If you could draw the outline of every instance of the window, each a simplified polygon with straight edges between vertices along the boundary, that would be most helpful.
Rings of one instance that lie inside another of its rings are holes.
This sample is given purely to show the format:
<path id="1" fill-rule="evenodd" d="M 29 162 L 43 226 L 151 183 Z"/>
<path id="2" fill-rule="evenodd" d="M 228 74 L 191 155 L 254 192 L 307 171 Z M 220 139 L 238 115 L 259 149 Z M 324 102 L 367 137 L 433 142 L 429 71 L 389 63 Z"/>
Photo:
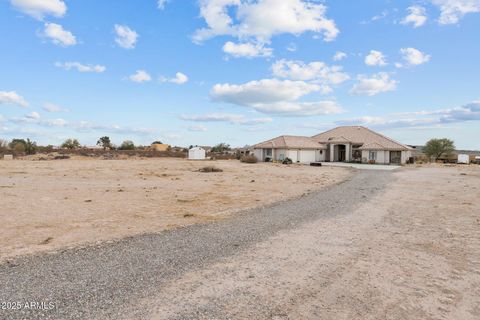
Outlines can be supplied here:
<path id="1" fill-rule="evenodd" d="M 266 157 L 272 157 L 272 149 L 265 149 L 265 153 Z"/>
<path id="2" fill-rule="evenodd" d="M 375 151 L 369 151 L 369 160 L 376 160 L 377 158 L 377 152 Z"/>
<path id="3" fill-rule="evenodd" d="M 323 153 L 323 150 L 320 150 L 320 155 L 324 154 Z"/>

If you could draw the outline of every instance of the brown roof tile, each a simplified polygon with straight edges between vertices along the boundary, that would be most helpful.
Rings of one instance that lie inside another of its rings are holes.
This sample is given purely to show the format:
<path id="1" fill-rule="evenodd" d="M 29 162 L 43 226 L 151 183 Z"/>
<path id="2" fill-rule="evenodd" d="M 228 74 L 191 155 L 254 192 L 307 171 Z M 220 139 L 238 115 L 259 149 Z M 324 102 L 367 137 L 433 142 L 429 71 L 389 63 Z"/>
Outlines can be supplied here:
<path id="1" fill-rule="evenodd" d="M 321 144 L 313 139 L 308 137 L 298 136 L 281 136 L 252 146 L 257 149 L 269 148 L 276 149 L 326 149 L 326 146 L 323 144 Z"/>
<path id="2" fill-rule="evenodd" d="M 379 149 L 374 150 L 411 150 L 411 148 L 385 136 L 362 126 L 341 126 L 311 137 L 317 142 L 326 144 L 331 142 L 335 143 L 335 140 L 341 138 L 356 144 L 361 144 L 365 146 L 370 145 Z"/>

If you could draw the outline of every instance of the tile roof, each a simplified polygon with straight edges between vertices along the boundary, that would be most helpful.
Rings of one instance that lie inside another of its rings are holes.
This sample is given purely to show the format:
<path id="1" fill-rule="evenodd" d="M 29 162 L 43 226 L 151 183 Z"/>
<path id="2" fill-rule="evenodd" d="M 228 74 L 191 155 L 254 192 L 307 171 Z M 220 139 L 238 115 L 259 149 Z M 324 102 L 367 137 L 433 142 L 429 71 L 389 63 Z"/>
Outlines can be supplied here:
<path id="1" fill-rule="evenodd" d="M 362 126 L 341 126 L 311 137 L 316 141 L 323 144 L 334 143 L 336 139 L 342 138 L 355 144 L 360 144 L 366 146 L 371 145 L 376 148 L 379 148 L 374 150 L 412 150 L 411 148 L 394 140 L 387 137 Z"/>
<path id="2" fill-rule="evenodd" d="M 298 136 L 281 136 L 252 146 L 257 149 L 267 148 L 278 149 L 283 149 L 281 148 L 290 149 L 288 148 L 295 149 L 326 149 L 326 146 L 323 144 L 321 144 L 313 139 L 308 137 Z"/>

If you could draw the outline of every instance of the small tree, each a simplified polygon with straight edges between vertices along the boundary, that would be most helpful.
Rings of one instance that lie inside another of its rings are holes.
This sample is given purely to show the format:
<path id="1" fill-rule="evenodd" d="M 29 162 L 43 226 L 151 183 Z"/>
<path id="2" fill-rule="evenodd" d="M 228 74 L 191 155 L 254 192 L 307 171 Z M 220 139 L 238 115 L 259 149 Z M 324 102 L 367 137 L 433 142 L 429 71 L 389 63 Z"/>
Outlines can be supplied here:
<path id="1" fill-rule="evenodd" d="M 119 148 L 119 150 L 135 150 L 135 146 L 133 142 L 129 140 L 127 140 L 123 142 Z"/>
<path id="2" fill-rule="evenodd" d="M 159 140 L 152 142 L 152 145 L 157 144 L 164 144 L 160 141 Z"/>
<path id="3" fill-rule="evenodd" d="M 211 152 L 216 153 L 223 153 L 223 152 L 231 150 L 230 145 L 225 143 L 220 143 L 213 147 L 212 146 Z"/>
<path id="4" fill-rule="evenodd" d="M 97 142 L 97 145 L 103 147 L 104 150 L 108 149 L 112 149 L 113 147 L 113 146 L 109 137 L 107 136 L 103 136 L 105 137 L 101 137 Z"/>
<path id="5" fill-rule="evenodd" d="M 425 154 L 430 158 L 434 157 L 436 162 L 443 154 L 448 155 L 449 155 L 455 150 L 455 146 L 453 141 L 445 138 L 443 139 L 432 139 L 428 141 L 424 149 Z"/>
<path id="6" fill-rule="evenodd" d="M 37 143 L 28 139 L 27 138 L 25 152 L 30 155 L 35 154 L 37 150 Z"/>
<path id="7" fill-rule="evenodd" d="M 68 139 L 64 141 L 64 142 L 61 146 L 61 148 L 68 149 L 72 150 L 80 148 L 80 144 L 78 140 L 76 139 Z"/>
<path id="8" fill-rule="evenodd" d="M 12 140 L 9 144 L 9 148 L 15 151 L 21 152 L 25 152 L 27 143 L 24 139 L 12 139 Z"/>

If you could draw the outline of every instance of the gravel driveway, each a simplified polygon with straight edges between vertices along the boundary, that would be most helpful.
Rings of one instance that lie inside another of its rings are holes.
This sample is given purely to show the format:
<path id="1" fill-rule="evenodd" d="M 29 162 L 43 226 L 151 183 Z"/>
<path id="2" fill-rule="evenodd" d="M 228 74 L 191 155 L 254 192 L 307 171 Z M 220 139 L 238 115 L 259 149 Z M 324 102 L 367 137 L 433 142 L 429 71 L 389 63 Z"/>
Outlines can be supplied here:
<path id="1" fill-rule="evenodd" d="M 198 270 L 206 270 L 214 263 L 231 258 L 285 230 L 294 230 L 301 226 L 321 219 L 351 214 L 359 203 L 365 202 L 381 191 L 394 178 L 391 172 L 362 171 L 348 180 L 323 191 L 305 196 L 299 199 L 249 211 L 226 220 L 183 228 L 168 232 L 131 237 L 117 242 L 92 247 L 66 250 L 58 253 L 26 257 L 11 261 L 0 266 L 0 302 L 33 302 L 44 303 L 44 309 L 50 309 L 52 302 L 55 308 L 48 310 L 38 310 L 38 305 L 31 310 L 23 308 L 19 310 L 0 310 L 0 319 L 116 319 L 131 313 L 136 319 L 149 318 L 147 309 L 138 306 L 140 301 L 154 295 L 162 286 L 179 278 L 186 273 Z"/>

